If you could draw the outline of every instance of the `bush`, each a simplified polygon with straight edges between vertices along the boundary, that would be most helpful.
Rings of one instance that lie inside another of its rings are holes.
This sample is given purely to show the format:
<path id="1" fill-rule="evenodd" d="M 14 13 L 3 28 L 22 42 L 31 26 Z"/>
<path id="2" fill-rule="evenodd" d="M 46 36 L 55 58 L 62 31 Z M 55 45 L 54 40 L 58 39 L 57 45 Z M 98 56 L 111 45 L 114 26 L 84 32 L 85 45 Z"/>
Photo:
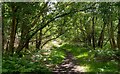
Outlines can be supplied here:
<path id="1" fill-rule="evenodd" d="M 112 49 L 103 49 L 97 48 L 99 49 L 93 50 L 91 52 L 92 55 L 93 53 L 96 60 L 106 61 L 115 60 L 115 57 L 118 51 L 116 51 Z"/>
<path id="2" fill-rule="evenodd" d="M 24 57 L 20 58 L 19 56 L 15 55 L 11 56 L 7 55 L 3 55 L 2 64 L 2 69 L 3 67 L 2 72 L 33 72 L 37 71 L 46 72 L 46 71 L 49 72 L 49 68 L 48 70 L 46 67 L 42 62 L 38 61 L 37 62 L 32 60 L 31 57 L 26 57 L 28 58 Z"/>
<path id="3" fill-rule="evenodd" d="M 53 49 L 52 49 L 48 59 L 50 63 L 55 64 L 59 64 L 64 60 L 65 56 L 65 54 L 62 50 L 62 48 L 55 48 Z"/>

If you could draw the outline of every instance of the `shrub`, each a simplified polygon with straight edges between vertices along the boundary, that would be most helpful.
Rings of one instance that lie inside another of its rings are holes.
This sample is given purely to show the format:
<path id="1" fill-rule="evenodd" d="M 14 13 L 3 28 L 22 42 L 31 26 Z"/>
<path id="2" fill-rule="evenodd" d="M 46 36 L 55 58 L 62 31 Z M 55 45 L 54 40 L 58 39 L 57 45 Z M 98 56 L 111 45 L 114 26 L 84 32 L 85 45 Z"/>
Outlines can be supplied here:
<path id="1" fill-rule="evenodd" d="M 2 72 L 35 72 L 36 71 L 47 72 L 45 71 L 49 72 L 49 68 L 48 70 L 46 67 L 42 62 L 38 61 L 37 62 L 32 60 L 31 57 L 27 57 L 27 59 L 25 55 L 25 57 L 21 57 L 21 59 L 19 56 L 15 55 L 11 56 L 7 55 L 3 55 L 2 64 L 2 69 L 3 67 Z"/>
<path id="2" fill-rule="evenodd" d="M 90 51 L 93 53 L 96 60 L 106 61 L 115 60 L 115 58 L 117 51 L 116 51 L 112 49 L 98 49 Z"/>

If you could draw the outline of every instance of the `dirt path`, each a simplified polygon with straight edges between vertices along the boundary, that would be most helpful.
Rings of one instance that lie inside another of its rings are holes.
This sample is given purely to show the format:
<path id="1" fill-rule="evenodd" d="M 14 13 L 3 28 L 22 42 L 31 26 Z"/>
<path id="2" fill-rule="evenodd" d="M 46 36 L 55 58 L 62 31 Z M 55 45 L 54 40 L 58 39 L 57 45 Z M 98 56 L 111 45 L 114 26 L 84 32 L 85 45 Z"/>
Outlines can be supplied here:
<path id="1" fill-rule="evenodd" d="M 56 67 L 54 68 L 53 72 L 57 73 L 58 74 L 73 74 L 73 73 L 77 74 L 81 72 L 84 72 L 84 68 L 83 68 L 78 65 L 77 66 L 77 61 L 72 54 L 68 51 L 64 50 L 65 54 L 66 52 L 66 57 L 62 63 Z"/>

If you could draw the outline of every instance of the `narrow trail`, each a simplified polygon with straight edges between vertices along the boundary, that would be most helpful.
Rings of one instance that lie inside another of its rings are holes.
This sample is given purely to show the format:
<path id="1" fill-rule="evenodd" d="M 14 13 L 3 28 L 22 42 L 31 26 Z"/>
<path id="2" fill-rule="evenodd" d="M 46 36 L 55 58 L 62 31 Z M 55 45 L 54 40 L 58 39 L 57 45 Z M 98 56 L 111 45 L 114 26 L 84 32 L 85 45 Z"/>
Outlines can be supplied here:
<path id="1" fill-rule="evenodd" d="M 85 68 L 83 68 L 78 65 L 77 66 L 77 61 L 74 57 L 72 53 L 66 50 L 63 51 L 66 53 L 66 56 L 63 62 L 54 68 L 53 72 L 59 74 L 74 74 L 72 73 L 77 74 L 81 74 L 82 71 L 83 73 L 84 69 Z"/>

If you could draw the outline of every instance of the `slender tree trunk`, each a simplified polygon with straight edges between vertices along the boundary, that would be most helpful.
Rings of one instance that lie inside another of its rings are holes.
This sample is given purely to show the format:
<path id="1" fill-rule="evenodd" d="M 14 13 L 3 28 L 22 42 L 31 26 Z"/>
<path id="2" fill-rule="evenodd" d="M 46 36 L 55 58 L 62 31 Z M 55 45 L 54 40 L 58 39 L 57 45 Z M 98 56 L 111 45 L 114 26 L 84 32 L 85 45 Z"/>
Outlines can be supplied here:
<path id="1" fill-rule="evenodd" d="M 27 35 L 30 29 L 29 25 L 28 27 L 27 25 L 25 29 L 24 27 L 24 36 L 27 37 L 26 35 Z M 29 49 L 29 44 L 30 40 L 28 40 L 25 46 L 26 49 Z"/>
<path id="2" fill-rule="evenodd" d="M 17 47 L 17 51 L 21 50 L 21 49 L 24 49 L 22 48 L 23 46 L 27 48 L 27 42 L 26 45 L 24 46 L 24 43 L 25 43 L 25 39 L 26 39 L 26 30 L 27 30 L 26 25 L 23 25 L 23 24 L 21 25 L 21 38 L 18 47 Z M 25 30 L 26 29 L 26 30 Z"/>
<path id="3" fill-rule="evenodd" d="M 39 37 L 36 37 L 36 47 L 37 49 L 41 48 L 42 36 L 42 30 L 41 28 L 39 35 Z"/>
<path id="4" fill-rule="evenodd" d="M 29 29 L 26 25 L 22 25 L 21 28 L 21 37 L 20 42 L 18 48 L 22 48 L 20 47 L 23 46 L 23 44 L 26 49 L 29 49 L 29 41 L 31 40 L 27 40 L 27 42 L 26 40 L 27 36 Z M 26 45 L 25 42 L 25 40 L 26 41 Z M 24 45 L 24 44 L 25 44 L 25 45 Z"/>
<path id="5" fill-rule="evenodd" d="M 85 29 L 85 30 L 87 34 L 87 37 L 83 40 L 87 42 L 85 43 L 89 46 L 93 45 L 92 44 L 92 35 L 91 24 L 86 25 L 84 21 Z M 86 20 L 85 18 L 84 20 Z M 82 28 L 83 28 L 83 27 L 82 26 Z M 83 30 L 82 29 L 82 31 L 83 31 Z"/>
<path id="6" fill-rule="evenodd" d="M 117 39 L 117 46 L 120 50 L 120 16 L 118 20 L 119 20 L 118 26 L 118 30 Z"/>
<path id="7" fill-rule="evenodd" d="M 100 36 L 98 42 L 98 47 L 101 47 L 102 49 L 104 37 L 104 33 L 106 25 L 106 23 L 104 22 L 102 30 L 100 34 Z"/>
<path id="8" fill-rule="evenodd" d="M 27 28 L 25 31 L 26 26 L 25 25 L 21 25 L 21 38 L 19 44 L 17 48 L 17 52 L 19 52 L 19 50 L 23 49 L 25 47 L 27 50 L 29 47 L 29 40 L 26 41 L 26 37 L 27 37 L 26 34 L 27 30 L 26 32 Z M 26 45 L 25 43 L 26 42 Z"/>
<path id="9" fill-rule="evenodd" d="M 26 49 L 29 49 L 29 40 L 25 46 Z"/>
<path id="10" fill-rule="evenodd" d="M 110 40 L 111 48 L 116 48 L 116 43 L 114 37 L 114 33 L 112 21 L 110 23 Z"/>
<path id="11" fill-rule="evenodd" d="M 5 48 L 4 47 L 5 43 L 4 30 L 4 23 L 3 19 L 5 19 L 1 17 L 0 19 L 2 19 L 2 51 L 3 53 Z"/>
<path id="12" fill-rule="evenodd" d="M 9 50 L 10 51 L 13 53 L 14 51 L 14 44 L 15 38 L 17 27 L 16 16 L 14 14 L 16 13 L 17 9 L 15 5 L 13 5 L 12 10 L 13 15 L 12 18 L 11 31 L 10 30 L 11 34 L 10 32 L 10 37 Z"/>
<path id="13" fill-rule="evenodd" d="M 36 49 L 39 49 L 38 44 L 38 32 L 36 35 Z"/>
<path id="14" fill-rule="evenodd" d="M 5 47 L 6 51 L 8 51 L 9 45 L 9 41 L 7 41 L 6 44 L 6 49 Z"/>
<path id="15" fill-rule="evenodd" d="M 2 42 L 2 26 L 0 26 L 0 50 L 2 51 L 3 50 L 2 45 L 3 47 Z M 1 20 L 1 15 L 0 17 L 0 22 Z M 1 52 L 0 55 L 1 56 Z M 0 57 L 1 58 L 3 57 Z"/>
<path id="16" fill-rule="evenodd" d="M 92 38 L 91 33 L 89 33 L 87 37 L 87 42 L 90 47 L 91 45 L 91 36 Z"/>
<path id="17" fill-rule="evenodd" d="M 92 35 L 93 47 L 95 51 L 95 36 L 94 38 L 95 34 L 95 25 L 94 21 L 94 17 L 93 15 L 92 22 Z"/>
<path id="18" fill-rule="evenodd" d="M 39 42 L 39 46 L 41 49 L 42 37 L 42 28 L 40 31 Z"/>

